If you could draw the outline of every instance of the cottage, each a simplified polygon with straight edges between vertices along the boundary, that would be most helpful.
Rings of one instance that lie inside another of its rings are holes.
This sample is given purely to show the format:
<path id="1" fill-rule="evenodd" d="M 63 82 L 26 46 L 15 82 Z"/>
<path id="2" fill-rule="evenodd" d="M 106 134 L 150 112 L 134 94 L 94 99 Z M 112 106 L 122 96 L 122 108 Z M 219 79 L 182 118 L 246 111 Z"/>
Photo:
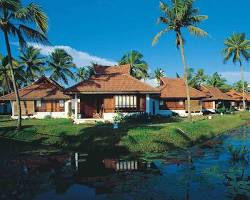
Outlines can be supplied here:
<path id="1" fill-rule="evenodd" d="M 161 95 L 160 94 L 159 90 L 150 86 L 145 83 L 134 78 L 130 74 L 130 65 L 122 65 L 120 66 L 95 66 L 94 69 L 95 74 L 87 80 L 81 82 L 67 89 L 66 93 L 74 96 L 73 102 L 74 106 L 75 117 L 75 123 L 80 123 L 92 120 L 105 121 L 105 120 L 112 121 L 114 117 L 117 112 L 123 113 L 124 115 L 128 115 L 138 113 L 150 113 L 155 114 L 155 108 L 151 100 L 157 98 Z"/>
<path id="2" fill-rule="evenodd" d="M 71 96 L 64 94 L 64 88 L 54 81 L 44 76 L 30 85 L 21 89 L 19 89 L 19 93 L 21 101 L 21 106 L 22 114 L 21 112 L 23 118 L 44 118 L 48 116 L 55 118 L 67 118 L 70 114 L 70 102 Z M 5 101 L 10 101 L 12 109 L 12 118 L 17 118 L 17 108 L 16 101 L 14 92 L 1 97 L 0 100 Z"/>
<path id="3" fill-rule="evenodd" d="M 232 100 L 233 101 L 232 97 L 231 97 L 224 93 L 219 89 L 215 87 L 203 86 L 205 85 L 201 86 L 200 86 L 199 90 L 204 93 L 206 97 L 203 100 L 202 105 L 203 111 L 207 111 L 214 112 L 221 106 L 224 106 L 230 108 L 231 104 Z"/>
<path id="4" fill-rule="evenodd" d="M 235 91 L 237 90 L 232 89 L 226 93 L 229 96 L 233 99 L 232 104 L 236 109 L 241 110 L 243 109 L 243 94 L 240 92 Z M 247 108 L 250 108 L 250 94 L 246 92 L 245 95 L 245 99 Z"/>
<path id="5" fill-rule="evenodd" d="M 164 77 L 166 78 L 161 78 L 160 86 L 159 89 L 161 93 L 159 101 L 159 109 L 156 113 L 163 115 L 173 115 L 171 114 L 176 113 L 179 115 L 184 117 L 187 116 L 187 101 L 186 88 L 184 80 L 179 78 L 174 79 L 172 78 L 168 78 Z M 191 109 L 192 115 L 202 115 L 202 98 L 206 97 L 205 96 L 202 92 L 191 87 L 189 87 L 191 102 Z"/>

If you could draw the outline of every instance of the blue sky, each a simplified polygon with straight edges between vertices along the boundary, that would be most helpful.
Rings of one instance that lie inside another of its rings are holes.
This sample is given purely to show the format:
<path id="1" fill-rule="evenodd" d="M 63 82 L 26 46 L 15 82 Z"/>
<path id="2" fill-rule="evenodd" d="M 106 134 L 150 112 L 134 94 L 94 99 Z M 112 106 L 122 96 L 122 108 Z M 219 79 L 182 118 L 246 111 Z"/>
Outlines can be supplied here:
<path id="1" fill-rule="evenodd" d="M 155 47 L 151 46 L 152 37 L 162 28 L 156 24 L 156 20 L 160 13 L 158 0 L 70 0 L 33 0 L 42 6 L 49 17 L 49 40 L 53 46 L 63 46 L 75 57 L 77 65 L 84 65 L 92 60 L 96 60 L 101 63 L 111 64 L 119 60 L 124 53 L 133 49 L 142 52 L 152 71 L 157 67 L 163 68 L 168 76 L 175 76 L 176 72 L 182 74 L 183 68 L 180 57 L 180 53 L 175 46 L 175 39 L 173 34 L 165 35 Z M 245 32 L 250 38 L 250 19 L 248 16 L 250 4 L 250 0 L 196 0 L 196 7 L 200 8 L 200 13 L 208 15 L 209 19 L 200 26 L 210 34 L 210 38 L 196 38 L 185 32 L 186 46 L 186 56 L 189 66 L 195 68 L 204 68 L 206 72 L 210 74 L 217 71 L 225 75 L 231 81 L 238 79 L 238 67 L 230 63 L 223 65 L 221 52 L 223 48 L 223 40 L 233 32 Z M 246 79 L 250 80 L 250 63 L 245 65 L 246 75 Z M 41 47 L 44 54 L 48 53 L 54 47 Z M 24 4 L 31 1 L 25 0 Z"/>

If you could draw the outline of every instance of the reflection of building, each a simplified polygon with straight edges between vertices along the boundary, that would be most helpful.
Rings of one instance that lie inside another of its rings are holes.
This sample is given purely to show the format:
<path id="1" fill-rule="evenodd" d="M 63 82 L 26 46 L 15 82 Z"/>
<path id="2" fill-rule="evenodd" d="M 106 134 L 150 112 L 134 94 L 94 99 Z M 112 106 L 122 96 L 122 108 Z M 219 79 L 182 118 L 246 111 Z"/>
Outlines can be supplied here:
<path id="1" fill-rule="evenodd" d="M 141 170 L 149 168 L 152 168 L 152 163 L 147 162 L 129 161 L 122 160 L 110 159 L 104 159 L 103 161 L 105 168 L 110 169 L 112 169 L 116 171 L 128 171 Z"/>

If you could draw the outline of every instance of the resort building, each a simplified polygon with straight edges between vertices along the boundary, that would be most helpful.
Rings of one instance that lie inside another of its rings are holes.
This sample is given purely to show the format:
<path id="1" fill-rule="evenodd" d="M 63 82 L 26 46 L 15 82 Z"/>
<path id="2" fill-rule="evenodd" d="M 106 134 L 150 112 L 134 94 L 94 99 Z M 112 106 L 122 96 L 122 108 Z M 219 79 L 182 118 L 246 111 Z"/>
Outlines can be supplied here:
<path id="1" fill-rule="evenodd" d="M 232 104 L 235 108 L 239 110 L 243 110 L 243 94 L 241 92 L 237 92 L 237 91 L 233 89 L 229 91 L 230 92 L 225 93 L 233 99 L 233 103 Z M 250 108 L 250 94 L 246 92 L 245 95 L 245 99 L 247 108 Z"/>
<path id="2" fill-rule="evenodd" d="M 184 80 L 179 78 L 174 79 L 172 78 L 161 78 L 160 86 L 159 88 L 161 93 L 159 101 L 158 100 L 159 104 L 158 108 L 157 113 L 161 115 L 167 115 L 165 116 L 171 115 L 174 113 L 178 114 L 180 116 L 184 117 L 188 115 L 186 88 Z M 191 109 L 192 115 L 202 115 L 202 98 L 207 97 L 201 92 L 191 87 L 189 87 L 191 102 Z"/>
<path id="3" fill-rule="evenodd" d="M 67 118 L 70 114 L 70 101 L 71 97 L 65 94 L 64 93 L 64 88 L 54 81 L 44 76 L 30 85 L 21 89 L 19 89 L 19 93 L 21 101 L 21 106 L 22 114 L 21 112 L 23 118 L 43 118 L 47 117 L 60 118 Z M 17 118 L 17 108 L 15 94 L 11 93 L 1 97 L 0 98 L 1 101 L 10 101 L 12 109 L 12 118 Z"/>
<path id="4" fill-rule="evenodd" d="M 203 111 L 207 111 L 214 112 L 221 106 L 222 106 L 230 108 L 232 101 L 233 103 L 233 98 L 222 92 L 219 88 L 206 86 L 202 85 L 203 86 L 200 86 L 199 90 L 204 93 L 206 97 L 203 100 L 202 105 Z"/>
<path id="5" fill-rule="evenodd" d="M 112 121 L 117 112 L 119 112 L 125 115 L 140 113 L 156 114 L 156 107 L 154 99 L 158 99 L 160 95 L 160 91 L 157 89 L 141 81 L 134 78 L 129 74 L 131 70 L 130 65 L 123 65 L 119 66 L 95 66 L 94 69 L 95 74 L 87 80 L 81 82 L 69 88 L 65 92 L 68 94 L 73 96 L 72 105 L 74 105 L 74 117 L 75 123 L 80 123 L 93 120 L 100 121 L 106 121 L 104 120 Z"/>

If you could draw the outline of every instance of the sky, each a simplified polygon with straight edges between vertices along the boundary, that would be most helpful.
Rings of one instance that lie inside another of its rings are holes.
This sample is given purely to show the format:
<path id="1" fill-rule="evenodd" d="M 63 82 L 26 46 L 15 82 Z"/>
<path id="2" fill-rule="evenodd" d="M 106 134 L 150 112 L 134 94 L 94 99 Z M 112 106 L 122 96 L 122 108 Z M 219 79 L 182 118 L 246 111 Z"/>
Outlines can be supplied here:
<path id="1" fill-rule="evenodd" d="M 106 65 L 111 65 L 116 64 L 123 54 L 131 50 L 135 50 L 139 51 L 144 55 L 144 59 L 149 65 L 151 73 L 156 67 L 161 67 L 169 77 L 175 77 L 176 73 L 183 74 L 183 66 L 181 62 L 180 52 L 175 48 L 175 35 L 172 33 L 164 35 L 156 46 L 152 47 L 151 43 L 154 36 L 162 27 L 156 24 L 157 18 L 160 14 L 159 5 L 159 0 L 70 0 L 32 0 L 41 5 L 49 17 L 49 29 L 48 36 L 51 46 L 43 46 L 34 44 L 41 49 L 44 55 L 48 55 L 54 48 L 59 47 L 66 49 L 72 55 L 77 66 L 81 67 L 87 65 L 91 62 L 95 62 Z M 248 16 L 250 4 L 250 0 L 196 0 L 195 6 L 200 9 L 200 14 L 208 15 L 209 19 L 199 26 L 209 33 L 209 38 L 198 38 L 191 36 L 186 32 L 184 32 L 186 57 L 188 65 L 194 69 L 203 68 L 207 74 L 211 74 L 217 71 L 227 78 L 231 83 L 235 81 L 239 80 L 239 66 L 235 65 L 231 63 L 223 64 L 223 59 L 222 52 L 224 39 L 234 32 L 245 32 L 250 38 L 250 19 Z M 250 63 L 245 63 L 245 79 L 250 81 Z M 14 50 L 14 55 L 18 55 L 15 42 L 16 41 L 12 40 L 12 47 Z M 23 0 L 24 5 L 31 2 L 30 0 Z"/>

